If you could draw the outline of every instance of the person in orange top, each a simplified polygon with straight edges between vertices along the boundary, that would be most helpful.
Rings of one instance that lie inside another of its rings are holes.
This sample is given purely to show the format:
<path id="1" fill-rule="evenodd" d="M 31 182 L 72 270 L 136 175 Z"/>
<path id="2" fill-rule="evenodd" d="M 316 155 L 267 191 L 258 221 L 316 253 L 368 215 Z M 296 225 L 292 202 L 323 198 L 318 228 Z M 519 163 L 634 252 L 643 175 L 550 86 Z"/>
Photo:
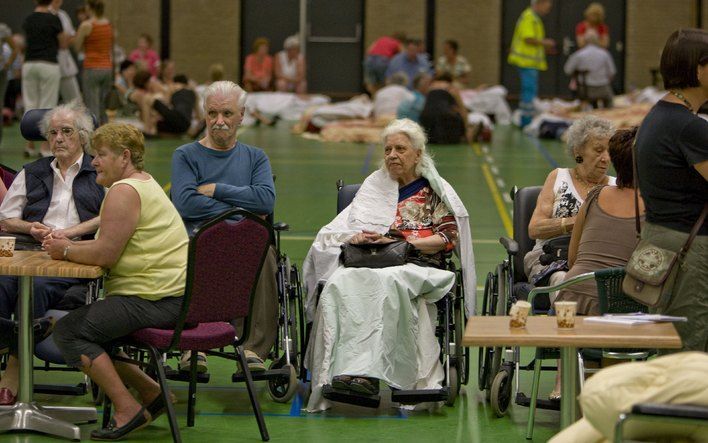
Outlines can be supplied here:
<path id="1" fill-rule="evenodd" d="M 272 89 L 271 85 L 273 76 L 273 59 L 269 54 L 269 39 L 262 37 L 255 39 L 253 46 L 253 52 L 246 57 L 244 69 L 243 84 L 244 89 L 249 92 L 254 91 L 266 91 Z"/>
<path id="2" fill-rule="evenodd" d="M 82 84 L 85 104 L 90 111 L 102 124 L 108 122 L 105 110 L 105 103 L 103 99 L 108 93 L 112 84 L 112 71 L 113 67 L 112 60 L 113 34 L 112 26 L 109 20 L 103 16 L 105 6 L 103 0 L 87 0 L 89 18 L 80 24 L 74 43 L 76 50 L 85 52 L 83 65 Z"/>

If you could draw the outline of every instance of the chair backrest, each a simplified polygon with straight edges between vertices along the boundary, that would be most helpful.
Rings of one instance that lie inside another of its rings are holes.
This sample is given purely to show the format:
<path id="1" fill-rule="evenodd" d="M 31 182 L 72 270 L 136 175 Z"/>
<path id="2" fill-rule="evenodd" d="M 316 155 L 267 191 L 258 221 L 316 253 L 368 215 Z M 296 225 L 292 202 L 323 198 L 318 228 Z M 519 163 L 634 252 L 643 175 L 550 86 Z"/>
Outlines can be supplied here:
<path id="1" fill-rule="evenodd" d="M 0 178 L 7 189 L 9 189 L 17 173 L 15 170 L 3 164 L 0 164 Z"/>
<path id="2" fill-rule="evenodd" d="M 247 318 L 261 269 L 271 242 L 272 233 L 265 221 L 243 209 L 233 209 L 223 213 L 200 227 L 194 236 L 190 240 L 188 258 L 185 298 L 176 330 L 180 331 L 185 324 L 192 324 L 224 321 L 228 322 L 238 318 Z M 235 222 L 233 217 L 242 217 Z"/>
<path id="3" fill-rule="evenodd" d="M 51 109 L 33 109 L 26 112 L 23 116 L 20 123 L 20 128 L 22 136 L 27 140 L 32 141 L 46 141 L 46 139 L 41 132 L 40 123 L 44 116 Z M 94 127 L 98 127 L 99 123 L 96 117 L 92 113 L 91 115 Z"/>
<path id="4" fill-rule="evenodd" d="M 348 206 L 352 201 L 361 186 L 361 184 L 342 185 L 341 179 L 338 183 L 337 208 L 337 215 Z"/>
<path id="5" fill-rule="evenodd" d="M 519 246 L 519 251 L 513 259 L 514 263 L 514 282 L 523 282 L 528 281 L 528 277 L 525 275 L 523 262 L 524 256 L 535 246 L 535 241 L 529 237 L 528 230 L 529 222 L 535 209 L 538 197 L 542 188 L 541 185 L 521 188 L 512 193 L 514 215 L 513 213 L 513 237 Z"/>
<path id="6" fill-rule="evenodd" d="M 619 267 L 595 270 L 595 278 L 597 285 L 599 306 L 600 314 L 611 313 L 619 313 L 648 312 L 648 307 L 637 302 L 626 295 L 622 290 L 622 283 L 625 273 L 624 268 Z"/>

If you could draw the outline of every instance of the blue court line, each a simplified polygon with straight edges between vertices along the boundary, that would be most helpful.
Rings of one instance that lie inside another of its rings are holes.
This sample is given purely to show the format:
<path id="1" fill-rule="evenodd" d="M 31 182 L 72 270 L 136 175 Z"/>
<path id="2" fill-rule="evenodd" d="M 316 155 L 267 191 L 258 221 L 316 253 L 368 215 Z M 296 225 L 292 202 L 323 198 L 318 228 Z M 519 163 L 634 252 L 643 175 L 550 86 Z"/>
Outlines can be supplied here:
<path id="1" fill-rule="evenodd" d="M 367 148 L 367 152 L 364 161 L 361 172 L 362 175 L 366 175 L 368 173 L 371 161 L 372 160 L 375 149 L 375 145 L 372 143 L 370 143 Z"/>
<path id="2" fill-rule="evenodd" d="M 559 167 L 559 164 L 553 158 L 550 154 L 548 150 L 543 147 L 539 139 L 535 137 L 530 136 L 526 136 L 532 143 L 541 154 L 548 162 L 554 169 Z"/>

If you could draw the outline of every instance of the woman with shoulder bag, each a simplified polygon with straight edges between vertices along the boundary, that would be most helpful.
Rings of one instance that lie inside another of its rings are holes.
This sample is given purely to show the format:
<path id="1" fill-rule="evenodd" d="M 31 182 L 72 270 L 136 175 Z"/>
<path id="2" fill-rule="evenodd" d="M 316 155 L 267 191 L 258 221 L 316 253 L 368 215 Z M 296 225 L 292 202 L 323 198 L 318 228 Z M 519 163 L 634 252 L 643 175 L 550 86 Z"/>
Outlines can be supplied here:
<path id="1" fill-rule="evenodd" d="M 682 351 L 708 351 L 708 226 L 703 215 L 708 207 L 708 122 L 694 114 L 708 99 L 708 32 L 701 29 L 683 29 L 675 32 L 668 39 L 662 54 L 660 68 L 667 94 L 654 106 L 643 122 L 637 137 L 636 148 L 639 185 L 646 207 L 646 221 L 641 233 L 642 242 L 638 248 L 647 243 L 676 253 L 687 246 L 685 257 L 677 260 L 673 283 L 664 285 L 664 296 L 653 310 L 662 314 L 688 317 L 688 322 L 675 324 L 683 343 Z M 688 241 L 694 225 L 697 231 L 693 241 Z"/>

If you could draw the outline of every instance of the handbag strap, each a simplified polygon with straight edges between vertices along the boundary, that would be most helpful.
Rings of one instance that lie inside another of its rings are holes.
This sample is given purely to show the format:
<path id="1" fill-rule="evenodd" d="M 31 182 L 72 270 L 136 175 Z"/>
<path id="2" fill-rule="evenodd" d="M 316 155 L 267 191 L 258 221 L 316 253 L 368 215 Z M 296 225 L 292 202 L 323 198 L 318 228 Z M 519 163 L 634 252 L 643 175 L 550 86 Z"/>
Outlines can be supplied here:
<path id="1" fill-rule="evenodd" d="M 688 238 L 683 246 L 679 252 L 679 259 L 683 259 L 691 245 L 693 241 L 708 215 L 708 203 L 706 203 L 698 219 L 692 228 Z"/>
<path id="2" fill-rule="evenodd" d="M 641 238 L 641 228 L 639 212 L 639 199 L 638 192 L 639 188 L 638 177 L 637 158 L 636 145 L 639 133 L 639 129 L 638 127 L 632 144 L 632 148 L 633 178 L 634 195 L 635 211 L 635 227 L 637 239 Z"/>

